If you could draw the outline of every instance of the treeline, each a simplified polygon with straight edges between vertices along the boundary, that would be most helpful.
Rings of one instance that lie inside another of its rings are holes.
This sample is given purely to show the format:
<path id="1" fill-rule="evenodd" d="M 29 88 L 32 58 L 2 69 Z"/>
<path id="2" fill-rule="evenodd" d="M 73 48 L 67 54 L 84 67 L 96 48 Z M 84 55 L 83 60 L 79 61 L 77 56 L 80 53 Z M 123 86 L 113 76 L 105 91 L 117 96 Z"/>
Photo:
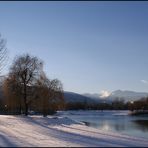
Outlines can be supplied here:
<path id="1" fill-rule="evenodd" d="M 87 110 L 124 110 L 128 109 L 128 107 L 126 103 L 124 103 L 124 100 L 116 99 L 111 103 L 95 103 L 79 102 L 75 102 L 71 103 L 73 102 L 67 103 L 65 105 L 65 109 L 68 110 L 80 110 L 78 109 Z"/>
<path id="2" fill-rule="evenodd" d="M 148 112 L 148 97 L 144 97 L 140 99 L 132 102 L 128 102 L 128 104 L 129 110 L 133 111 L 137 111 L 135 110 L 139 111 L 137 110 L 146 111 L 147 110 Z"/>
<path id="3" fill-rule="evenodd" d="M 113 101 L 109 103 L 96 103 L 90 104 L 86 102 L 80 102 L 66 103 L 65 105 L 65 109 L 68 110 L 81 110 L 79 109 L 86 110 L 132 110 L 130 111 L 139 110 L 148 110 L 148 97 L 146 97 L 135 101 L 131 101 L 125 102 L 123 99 L 117 98 Z"/>
<path id="4" fill-rule="evenodd" d="M 3 92 L 3 96 L 0 96 L 0 113 L 3 114 L 23 114 L 27 116 L 29 113 L 33 113 L 33 112 L 37 113 L 42 114 L 46 116 L 53 113 L 57 110 L 63 109 L 64 105 L 64 101 L 63 88 L 62 84 L 58 79 L 54 79 L 52 80 L 48 78 L 43 70 L 43 62 L 36 57 L 31 56 L 28 54 L 24 54 L 26 55 L 17 56 L 14 60 L 11 66 L 8 74 L 1 82 L 1 89 Z"/>

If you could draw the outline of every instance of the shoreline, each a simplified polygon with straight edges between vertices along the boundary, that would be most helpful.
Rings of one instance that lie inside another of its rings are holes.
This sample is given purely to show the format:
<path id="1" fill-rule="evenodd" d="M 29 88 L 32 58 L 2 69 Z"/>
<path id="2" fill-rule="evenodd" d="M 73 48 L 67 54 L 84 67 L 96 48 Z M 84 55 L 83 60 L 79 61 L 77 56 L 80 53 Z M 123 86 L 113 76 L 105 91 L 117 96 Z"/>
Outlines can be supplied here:
<path id="1" fill-rule="evenodd" d="M 148 146 L 148 140 L 146 139 L 136 137 L 127 135 L 120 134 L 118 133 L 108 132 L 90 127 L 87 126 L 82 123 L 77 122 L 66 117 L 54 116 L 49 116 L 45 118 L 41 116 L 30 116 L 26 117 L 22 116 L 13 116 L 9 115 L 5 116 L 4 115 L 0 115 L 0 129 L 1 133 L 0 138 L 0 146 L 17 146 L 15 147 L 24 146 L 33 146 L 38 147 L 38 146 L 71 147 L 92 147 L 107 146 L 112 147 L 125 146 L 130 147 L 135 146 L 133 147 L 141 146 L 143 147 Z M 3 140 L 6 139 L 8 140 Z"/>

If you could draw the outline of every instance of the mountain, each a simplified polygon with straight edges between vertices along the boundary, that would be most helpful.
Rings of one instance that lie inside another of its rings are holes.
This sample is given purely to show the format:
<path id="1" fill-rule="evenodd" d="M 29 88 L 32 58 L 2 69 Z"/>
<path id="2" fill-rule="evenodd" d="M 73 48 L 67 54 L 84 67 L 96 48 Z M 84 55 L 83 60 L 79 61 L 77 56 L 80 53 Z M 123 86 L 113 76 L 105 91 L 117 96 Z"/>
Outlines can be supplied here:
<path id="1" fill-rule="evenodd" d="M 66 102 L 74 102 L 72 103 L 77 102 L 82 102 L 93 103 L 97 103 L 102 102 L 102 99 L 96 98 L 91 97 L 87 96 L 72 92 L 69 92 L 65 91 L 64 94 L 64 98 Z"/>
<path id="2" fill-rule="evenodd" d="M 124 90 L 126 91 L 119 90 L 115 90 L 117 91 L 113 91 L 110 95 L 109 97 L 108 95 L 108 98 L 113 99 L 118 98 L 122 98 L 126 101 L 137 100 L 143 97 L 147 97 L 148 95 L 148 93 L 144 92 L 139 92 Z"/>
<path id="3" fill-rule="evenodd" d="M 100 96 L 100 94 L 94 93 L 95 94 L 86 93 L 85 94 L 81 94 L 84 96 L 95 99 L 101 99 Z"/>
<path id="4" fill-rule="evenodd" d="M 98 102 L 99 103 L 110 103 L 113 101 L 111 100 L 106 97 L 103 97 L 102 99 L 102 94 L 98 94 L 96 93 L 92 94 L 88 93 L 84 93 L 86 94 L 83 94 L 83 96 L 89 97 L 89 98 L 94 100 Z"/>
<path id="5" fill-rule="evenodd" d="M 143 97 L 147 97 L 148 95 L 148 93 L 144 92 L 139 92 L 124 90 L 125 91 L 121 90 L 117 90 L 112 92 L 106 97 L 102 97 L 104 98 L 100 97 L 103 95 L 101 94 L 95 94 L 97 93 L 93 94 L 87 93 L 83 94 L 83 95 L 93 99 L 97 99 L 101 100 L 100 99 L 105 101 L 106 102 L 111 102 L 117 98 L 122 99 L 126 100 L 125 101 L 125 102 L 130 101 L 137 100 Z"/>

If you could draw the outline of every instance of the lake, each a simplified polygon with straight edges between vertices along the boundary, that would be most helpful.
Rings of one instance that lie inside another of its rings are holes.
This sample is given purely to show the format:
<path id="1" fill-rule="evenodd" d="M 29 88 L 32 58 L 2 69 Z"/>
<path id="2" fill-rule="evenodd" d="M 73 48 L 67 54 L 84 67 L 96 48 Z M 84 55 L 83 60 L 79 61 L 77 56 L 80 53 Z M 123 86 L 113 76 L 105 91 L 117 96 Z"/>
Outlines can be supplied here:
<path id="1" fill-rule="evenodd" d="M 68 117 L 72 119 L 80 122 L 84 122 L 87 126 L 89 126 L 107 131 L 114 131 L 119 133 L 126 134 L 134 136 L 148 138 L 148 116 L 132 116 L 128 114 L 130 112 L 128 111 L 85 111 L 79 110 L 81 111 L 65 111 L 59 112 L 57 113 L 64 117 Z"/>

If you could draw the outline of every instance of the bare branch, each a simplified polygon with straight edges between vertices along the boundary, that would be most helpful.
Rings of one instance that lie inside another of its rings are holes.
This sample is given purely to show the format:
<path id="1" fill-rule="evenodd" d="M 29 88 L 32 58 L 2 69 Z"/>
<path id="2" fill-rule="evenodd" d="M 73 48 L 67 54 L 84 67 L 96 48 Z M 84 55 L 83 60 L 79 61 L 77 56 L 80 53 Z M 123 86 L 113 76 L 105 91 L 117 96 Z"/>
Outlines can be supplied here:
<path id="1" fill-rule="evenodd" d="M 6 66 L 5 63 L 6 62 L 8 57 L 7 52 L 6 44 L 6 40 L 1 37 L 1 33 L 0 36 L 0 75 L 2 71 L 5 66 Z"/>

